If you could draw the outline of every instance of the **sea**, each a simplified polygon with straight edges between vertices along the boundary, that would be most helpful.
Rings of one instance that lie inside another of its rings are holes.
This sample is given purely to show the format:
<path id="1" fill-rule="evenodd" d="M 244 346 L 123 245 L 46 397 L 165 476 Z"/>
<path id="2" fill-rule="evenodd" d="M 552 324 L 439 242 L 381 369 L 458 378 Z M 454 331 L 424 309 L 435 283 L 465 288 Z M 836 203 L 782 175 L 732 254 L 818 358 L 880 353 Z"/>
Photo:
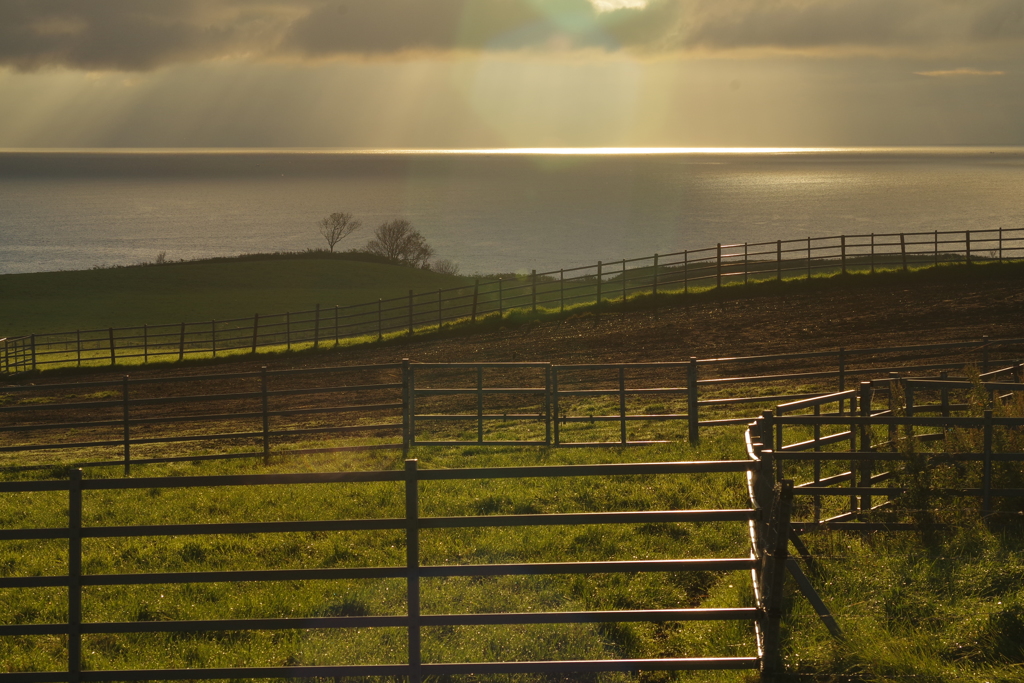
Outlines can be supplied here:
<path id="1" fill-rule="evenodd" d="M 78 269 L 153 262 L 162 254 L 167 261 L 327 247 L 316 226 L 321 218 L 333 212 L 350 212 L 363 226 L 339 244 L 338 250 L 362 248 L 380 223 L 397 218 L 408 220 L 435 250 L 436 258 L 453 260 L 464 274 L 546 271 L 724 244 L 834 235 L 1024 227 L 1024 148 L 965 148 L 741 149 L 662 149 L 327 150 L 231 149 L 0 150 L 0 274 Z"/>

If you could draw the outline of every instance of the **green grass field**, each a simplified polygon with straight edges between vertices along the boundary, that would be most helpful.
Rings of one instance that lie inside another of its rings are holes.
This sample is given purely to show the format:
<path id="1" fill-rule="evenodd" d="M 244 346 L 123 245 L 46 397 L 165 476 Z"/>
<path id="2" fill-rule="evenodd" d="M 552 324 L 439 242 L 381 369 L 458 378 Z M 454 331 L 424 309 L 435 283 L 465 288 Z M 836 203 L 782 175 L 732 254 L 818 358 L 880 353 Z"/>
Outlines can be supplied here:
<path id="1" fill-rule="evenodd" d="M 420 291 L 461 286 L 472 281 L 468 278 L 444 275 L 415 268 L 334 258 L 261 259 L 235 259 L 75 271 L 0 275 L 0 337 L 148 324 L 219 320 L 310 309 L 317 303 L 327 306 L 354 304 L 406 295 L 409 289 Z"/>

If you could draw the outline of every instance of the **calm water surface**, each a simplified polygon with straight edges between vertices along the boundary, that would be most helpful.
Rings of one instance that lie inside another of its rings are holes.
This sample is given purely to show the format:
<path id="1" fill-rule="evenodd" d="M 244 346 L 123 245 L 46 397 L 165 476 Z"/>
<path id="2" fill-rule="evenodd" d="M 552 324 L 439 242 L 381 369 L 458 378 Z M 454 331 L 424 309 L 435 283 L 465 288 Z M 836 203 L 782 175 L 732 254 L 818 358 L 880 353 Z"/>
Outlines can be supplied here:
<path id="1" fill-rule="evenodd" d="M 583 154 L 478 152 L 472 153 L 276 151 L 0 151 L 0 273 L 76 269 L 153 260 L 162 251 L 172 260 L 324 246 L 315 223 L 328 212 L 350 211 L 365 225 L 338 248 L 361 247 L 379 222 L 398 217 L 409 219 L 435 248 L 438 257 L 454 259 L 465 273 L 546 270 L 728 243 L 856 233 L 1024 227 L 1024 148 L 964 148 L 756 152 L 592 153 Z"/>

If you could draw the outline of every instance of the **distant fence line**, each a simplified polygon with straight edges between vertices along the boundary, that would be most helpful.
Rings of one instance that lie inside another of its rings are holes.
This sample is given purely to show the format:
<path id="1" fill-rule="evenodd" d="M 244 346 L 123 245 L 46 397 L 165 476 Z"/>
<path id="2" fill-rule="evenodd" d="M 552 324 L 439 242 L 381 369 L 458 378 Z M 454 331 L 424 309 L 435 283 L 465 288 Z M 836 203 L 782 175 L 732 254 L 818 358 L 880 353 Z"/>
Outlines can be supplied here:
<path id="1" fill-rule="evenodd" d="M 468 445 L 625 446 L 699 439 L 702 428 L 749 424 L 752 414 L 736 415 L 746 405 L 755 411 L 779 402 L 812 399 L 830 391 L 844 392 L 858 381 L 892 372 L 909 373 L 955 371 L 974 364 L 982 371 L 1014 364 L 1024 355 L 1024 339 L 984 340 L 980 341 L 862 349 L 846 349 L 760 356 L 646 363 L 563 365 L 544 363 L 405 363 L 163 377 L 123 378 L 77 383 L 0 386 L 0 456 L 7 458 L 3 470 L 32 466 L 11 458 L 57 450 L 101 459 L 70 458 L 80 466 L 123 465 L 127 474 L 133 463 L 260 457 L 358 449 L 409 449 L 424 445 Z M 200 455 L 173 452 L 174 444 L 222 450 Z M 309 445 L 308 440 L 343 439 L 345 444 Z M 855 403 L 855 397 L 840 392 L 840 402 Z"/>
<path id="2" fill-rule="evenodd" d="M 410 293 L 406 296 L 347 306 L 316 306 L 311 310 L 217 320 L 27 335 L 0 340 L 0 373 L 11 374 L 50 367 L 112 365 L 241 352 L 256 353 L 259 349 L 339 344 L 341 340 L 441 328 L 456 321 L 474 321 L 490 314 L 512 311 L 564 310 L 575 305 L 621 301 L 640 294 L 654 295 L 738 283 L 819 275 L 853 270 L 904 269 L 942 263 L 1000 262 L 1024 257 L 1024 228 L 917 232 L 836 236 L 725 245 L 539 273 L 507 279 L 477 281 L 473 286 Z"/>

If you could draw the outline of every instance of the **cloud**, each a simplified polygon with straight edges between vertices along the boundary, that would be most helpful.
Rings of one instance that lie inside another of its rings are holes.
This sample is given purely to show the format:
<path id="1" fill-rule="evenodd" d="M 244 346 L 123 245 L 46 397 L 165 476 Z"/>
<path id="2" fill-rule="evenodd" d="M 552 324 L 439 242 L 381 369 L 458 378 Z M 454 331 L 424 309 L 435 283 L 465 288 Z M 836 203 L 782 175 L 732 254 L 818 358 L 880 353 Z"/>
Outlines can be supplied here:
<path id="1" fill-rule="evenodd" d="M 763 50 L 871 53 L 984 49 L 1009 45 L 1016 50 L 1024 39 L 1024 0 L 705 0 L 145 0 L 0 0 L 0 64 L 24 71 L 54 66 L 85 70 L 144 71 L 171 64 L 240 57 L 248 60 L 319 59 L 478 52 L 594 50 L 650 55 L 693 52 L 727 54 L 752 49 Z"/>
<path id="2" fill-rule="evenodd" d="M 915 73 L 915 75 L 934 77 L 978 76 L 1000 76 L 1005 75 L 1005 71 L 988 71 L 965 67 L 948 70 L 920 71 Z"/>

